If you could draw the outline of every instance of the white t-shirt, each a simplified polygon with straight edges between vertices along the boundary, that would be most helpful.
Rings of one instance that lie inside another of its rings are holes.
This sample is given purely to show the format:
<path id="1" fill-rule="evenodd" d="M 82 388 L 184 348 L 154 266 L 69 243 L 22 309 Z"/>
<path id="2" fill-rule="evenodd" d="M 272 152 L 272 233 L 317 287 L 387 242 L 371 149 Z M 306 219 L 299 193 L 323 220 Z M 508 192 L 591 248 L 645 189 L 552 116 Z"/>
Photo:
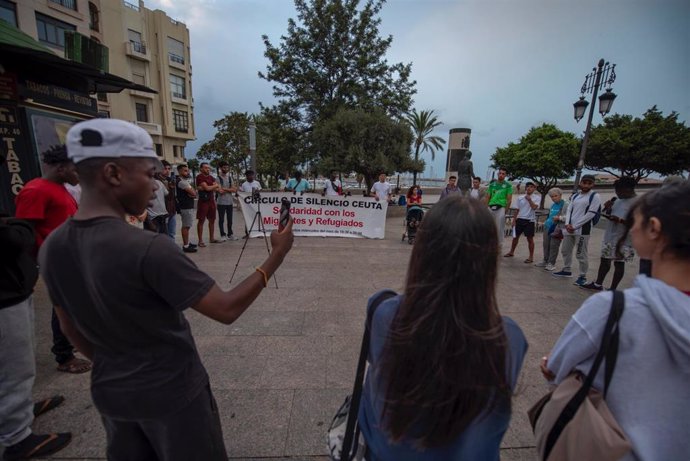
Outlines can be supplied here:
<path id="1" fill-rule="evenodd" d="M 325 181 L 325 195 L 328 196 L 335 196 L 339 195 L 337 190 L 341 188 L 341 182 L 337 179 L 332 182 L 329 178 L 328 180 Z M 333 185 L 334 183 L 335 187 L 334 189 Z"/>
<path id="2" fill-rule="evenodd" d="M 245 181 L 240 187 L 240 191 L 243 192 L 251 193 L 254 189 L 259 190 L 261 190 L 261 184 L 257 181 L 255 180 L 251 182 Z"/>
<path id="3" fill-rule="evenodd" d="M 517 204 L 518 208 L 518 212 L 517 219 L 525 219 L 533 222 L 536 221 L 536 216 L 535 209 L 532 209 L 529 203 L 526 198 L 526 194 L 522 194 L 518 199 Z M 539 205 L 541 200 L 541 196 L 536 193 L 532 193 L 530 197 L 532 203 Z"/>
<path id="4" fill-rule="evenodd" d="M 387 200 L 388 196 L 391 192 L 392 185 L 387 182 L 381 183 L 380 181 L 373 184 L 370 192 L 375 192 L 379 200 Z"/>

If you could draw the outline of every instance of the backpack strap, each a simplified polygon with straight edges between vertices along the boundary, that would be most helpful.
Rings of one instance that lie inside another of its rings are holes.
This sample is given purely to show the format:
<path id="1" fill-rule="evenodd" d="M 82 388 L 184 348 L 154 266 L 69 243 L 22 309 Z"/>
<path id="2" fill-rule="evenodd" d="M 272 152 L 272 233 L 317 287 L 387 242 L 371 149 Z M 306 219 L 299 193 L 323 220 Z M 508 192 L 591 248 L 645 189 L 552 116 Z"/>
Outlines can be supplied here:
<path id="1" fill-rule="evenodd" d="M 563 409 L 548 435 L 543 459 L 547 460 L 560 435 L 567 425 L 573 418 L 582 403 L 588 395 L 598 371 L 602 362 L 606 358 L 604 389 L 603 394 L 605 398 L 613 374 L 617 358 L 619 337 L 619 322 L 623 313 L 625 301 L 623 292 L 614 291 L 612 303 L 606 325 L 605 325 L 600 346 L 591 368 L 580 388 Z"/>
<path id="2" fill-rule="evenodd" d="M 382 302 L 397 295 L 397 293 L 391 290 L 385 290 L 378 293 L 372 301 L 367 311 L 367 317 L 361 345 L 357 369 L 348 416 L 346 430 L 344 435 L 342 452 L 340 460 L 351 460 L 357 449 L 357 444 L 352 442 L 359 436 L 359 430 L 355 435 L 355 425 L 357 421 L 362 393 L 366 363 L 369 351 L 372 319 L 377 308 Z"/>

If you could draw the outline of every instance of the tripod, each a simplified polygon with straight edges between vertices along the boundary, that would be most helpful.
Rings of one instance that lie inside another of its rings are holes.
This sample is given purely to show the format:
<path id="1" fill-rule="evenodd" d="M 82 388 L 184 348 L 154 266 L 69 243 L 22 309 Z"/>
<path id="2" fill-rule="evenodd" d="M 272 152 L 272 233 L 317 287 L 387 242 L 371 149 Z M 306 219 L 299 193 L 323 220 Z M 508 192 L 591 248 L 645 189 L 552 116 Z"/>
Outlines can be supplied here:
<path id="1" fill-rule="evenodd" d="M 266 245 L 266 249 L 269 257 L 271 253 L 268 242 L 265 226 L 262 219 L 260 196 L 260 194 L 257 189 L 252 193 L 252 197 L 257 205 L 257 210 L 255 213 L 250 226 L 247 232 L 247 234 L 237 261 L 229 281 L 229 283 L 232 283 L 242 257 L 255 225 L 256 223 L 258 229 L 263 233 L 263 237 Z M 277 290 L 278 286 L 276 278 L 274 273 L 273 278 Z"/>

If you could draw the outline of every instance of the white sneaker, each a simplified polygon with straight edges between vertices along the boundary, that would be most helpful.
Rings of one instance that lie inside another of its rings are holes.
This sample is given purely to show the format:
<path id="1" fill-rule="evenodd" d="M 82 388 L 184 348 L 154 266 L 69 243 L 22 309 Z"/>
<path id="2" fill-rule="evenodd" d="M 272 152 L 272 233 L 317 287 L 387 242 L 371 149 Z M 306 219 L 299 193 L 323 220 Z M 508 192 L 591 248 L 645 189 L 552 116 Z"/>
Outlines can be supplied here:
<path id="1" fill-rule="evenodd" d="M 555 265 L 547 264 L 544 268 L 544 270 L 548 271 L 552 271 L 555 270 Z"/>
<path id="2" fill-rule="evenodd" d="M 234 241 L 236 241 L 240 239 L 234 235 L 230 235 L 227 239 L 227 240 Z"/>
<path id="3" fill-rule="evenodd" d="M 228 240 L 226 236 L 221 236 L 219 239 L 219 241 L 224 242 Z"/>
<path id="4" fill-rule="evenodd" d="M 539 262 L 535 264 L 534 263 L 535 267 L 538 267 L 543 268 L 547 266 L 547 263 L 543 261 L 541 262 Z"/>

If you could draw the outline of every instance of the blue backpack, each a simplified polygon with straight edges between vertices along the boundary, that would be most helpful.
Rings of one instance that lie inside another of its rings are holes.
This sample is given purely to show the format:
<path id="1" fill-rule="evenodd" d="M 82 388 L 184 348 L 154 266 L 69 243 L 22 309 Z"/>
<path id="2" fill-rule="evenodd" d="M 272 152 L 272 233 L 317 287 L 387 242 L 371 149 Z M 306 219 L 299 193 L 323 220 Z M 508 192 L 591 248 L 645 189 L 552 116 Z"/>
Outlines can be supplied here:
<path id="1" fill-rule="evenodd" d="M 600 204 L 594 216 L 591 221 L 592 225 L 595 225 L 600 221 L 602 208 Z M 586 211 L 589 212 L 593 199 L 593 198 L 596 194 L 597 193 L 592 193 L 589 198 L 588 210 Z M 581 194 L 578 192 L 578 193 L 574 194 L 572 198 L 571 197 L 571 202 L 577 197 Z"/>

